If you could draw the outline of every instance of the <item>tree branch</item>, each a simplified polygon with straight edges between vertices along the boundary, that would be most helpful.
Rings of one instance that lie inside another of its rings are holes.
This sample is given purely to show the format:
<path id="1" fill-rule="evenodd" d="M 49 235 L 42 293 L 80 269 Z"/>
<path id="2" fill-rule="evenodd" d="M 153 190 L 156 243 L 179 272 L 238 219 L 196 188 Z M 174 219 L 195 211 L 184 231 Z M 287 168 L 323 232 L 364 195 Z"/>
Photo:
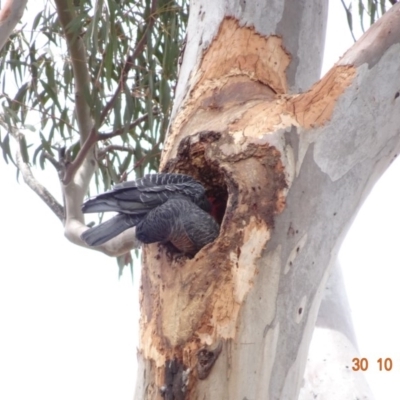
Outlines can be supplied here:
<path id="1" fill-rule="evenodd" d="M 20 20 L 27 2 L 27 0 L 6 0 L 3 6 L 0 10 L 0 50 L 1 50 L 11 34 L 16 25 Z"/>
<path id="2" fill-rule="evenodd" d="M 60 162 L 59 162 L 52 156 L 46 151 L 42 151 L 41 156 L 44 159 L 46 159 L 52 164 L 59 174 L 60 174 L 63 169 L 63 167 Z"/>
<path id="3" fill-rule="evenodd" d="M 93 145 L 99 140 L 98 135 L 94 126 L 93 126 L 91 131 L 77 155 L 75 159 L 70 163 L 66 167 L 64 175 L 62 181 L 64 185 L 68 185 L 74 177 L 78 169 L 79 169 L 89 153 L 92 149 Z"/>
<path id="4" fill-rule="evenodd" d="M 31 169 L 28 163 L 24 162 L 21 153 L 19 146 L 18 145 L 16 155 L 16 160 L 17 166 L 22 175 L 24 181 L 44 202 L 53 212 L 59 219 L 60 221 L 64 223 L 65 217 L 65 212 L 64 207 L 61 206 L 55 198 L 44 186 L 39 183 L 32 173 Z M 11 136 L 18 142 L 22 139 L 23 135 L 22 133 L 18 133 L 10 132 Z"/>
<path id="5" fill-rule="evenodd" d="M 379 61 L 391 46 L 399 42 L 400 34 L 400 4 L 396 4 L 368 29 L 361 37 L 345 54 L 338 63 L 340 65 L 352 65 L 359 66 L 365 63 L 369 64 L 370 67 Z"/>
<path id="6" fill-rule="evenodd" d="M 124 132 L 126 128 L 120 128 L 112 132 L 106 133 L 98 133 L 94 127 L 93 127 L 87 139 L 78 153 L 76 157 L 72 162 L 67 165 L 63 180 L 64 185 L 69 184 L 73 178 L 76 172 L 79 168 L 94 144 L 98 141 L 102 140 L 106 140 L 120 135 Z M 128 127 L 128 131 L 132 129 L 148 118 L 148 114 L 147 113 L 133 121 Z M 161 112 L 158 110 L 154 110 L 154 115 Z"/>
<path id="7" fill-rule="evenodd" d="M 69 54 L 71 58 L 71 62 L 73 70 L 75 85 L 75 112 L 79 128 L 81 139 L 81 144 L 88 138 L 93 126 L 93 122 L 91 117 L 90 108 L 84 96 L 84 91 L 89 89 L 90 83 L 90 78 L 87 66 L 86 50 L 82 39 L 77 32 L 71 32 L 69 26 L 76 16 L 72 7 L 67 0 L 55 0 L 58 16 L 64 32 Z"/>

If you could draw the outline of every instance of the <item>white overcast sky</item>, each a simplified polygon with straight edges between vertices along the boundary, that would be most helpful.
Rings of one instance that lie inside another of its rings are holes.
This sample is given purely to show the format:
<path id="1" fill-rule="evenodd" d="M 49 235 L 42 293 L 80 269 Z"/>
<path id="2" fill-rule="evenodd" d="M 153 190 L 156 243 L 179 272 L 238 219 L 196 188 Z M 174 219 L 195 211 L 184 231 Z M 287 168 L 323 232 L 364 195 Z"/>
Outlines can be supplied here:
<path id="1" fill-rule="evenodd" d="M 15 169 L 5 164 L 0 155 L 0 169 L 2 188 L 0 192 L 0 244 L 0 400 L 131 400 L 133 396 L 136 366 L 136 351 L 138 331 L 138 287 L 140 272 L 138 266 L 134 271 L 134 284 L 128 272 L 118 281 L 116 260 L 72 245 L 64 238 L 61 224 L 34 193 L 22 183 L 17 183 Z M 365 203 L 347 237 L 340 254 L 361 354 L 370 361 L 368 379 L 377 399 L 394 400 L 400 399 L 400 327 L 398 310 L 400 295 L 398 274 L 400 261 L 399 249 L 400 199 L 400 164 L 396 161 L 378 183 Z M 343 9 L 340 0 L 331 0 L 324 69 L 329 69 L 352 43 Z M 49 168 L 48 172 L 38 175 L 39 179 L 59 195 L 56 174 Z M 376 359 L 391 357 L 394 365 L 392 372 L 378 372 Z"/>

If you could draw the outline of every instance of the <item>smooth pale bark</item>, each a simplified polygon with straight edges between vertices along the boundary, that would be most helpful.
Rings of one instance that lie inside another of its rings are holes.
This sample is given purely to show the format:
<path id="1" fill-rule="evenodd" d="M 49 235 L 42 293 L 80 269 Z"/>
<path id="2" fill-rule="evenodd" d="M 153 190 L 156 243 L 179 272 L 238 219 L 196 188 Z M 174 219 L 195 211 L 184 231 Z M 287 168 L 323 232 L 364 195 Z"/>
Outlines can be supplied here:
<path id="1" fill-rule="evenodd" d="M 353 370 L 353 358 L 361 358 L 357 346 L 354 330 L 349 311 L 349 305 L 344 285 L 341 269 L 338 263 L 333 269 L 325 289 L 312 339 L 309 349 L 303 383 L 299 398 L 301 400 L 307 400 L 321 397 L 325 400 L 348 399 L 358 398 L 359 399 L 370 400 L 374 398 L 362 372 Z"/>
<path id="2" fill-rule="evenodd" d="M 28 0 L 6 0 L 0 10 L 0 49 L 2 48 L 12 33 L 15 27 L 20 20 L 23 14 L 27 1 Z"/>
<path id="3" fill-rule="evenodd" d="M 297 95 L 290 95 L 298 89 L 306 89 L 312 81 L 311 76 L 303 76 L 309 58 L 322 53 L 315 50 L 323 36 L 326 5 L 320 10 L 321 2 L 273 2 L 256 3 L 203 1 L 192 4 L 187 44 L 177 96 L 177 102 L 162 162 L 163 170 L 188 172 L 202 180 L 216 198 L 227 202 L 219 238 L 200 252 L 193 260 L 169 260 L 161 248 L 149 246 L 145 253 L 142 280 L 142 310 L 137 399 L 167 398 L 172 399 L 297 399 L 300 390 L 310 342 L 323 292 L 343 238 L 357 211 L 372 187 L 399 150 L 399 73 L 400 9 L 397 5 L 357 43 L 331 71 L 307 92 Z"/>

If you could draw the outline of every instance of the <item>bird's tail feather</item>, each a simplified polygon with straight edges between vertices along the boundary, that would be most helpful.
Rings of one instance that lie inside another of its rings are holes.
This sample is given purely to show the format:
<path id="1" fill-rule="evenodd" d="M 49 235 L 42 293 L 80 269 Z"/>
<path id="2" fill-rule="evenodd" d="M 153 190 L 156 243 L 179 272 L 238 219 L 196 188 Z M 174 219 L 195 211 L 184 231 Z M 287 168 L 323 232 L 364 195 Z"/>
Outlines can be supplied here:
<path id="1" fill-rule="evenodd" d="M 140 216 L 135 216 L 129 215 L 119 214 L 101 224 L 87 230 L 81 235 L 83 241 L 90 246 L 98 246 L 102 244 L 115 237 L 124 231 L 134 226 L 139 223 L 142 217 Z"/>

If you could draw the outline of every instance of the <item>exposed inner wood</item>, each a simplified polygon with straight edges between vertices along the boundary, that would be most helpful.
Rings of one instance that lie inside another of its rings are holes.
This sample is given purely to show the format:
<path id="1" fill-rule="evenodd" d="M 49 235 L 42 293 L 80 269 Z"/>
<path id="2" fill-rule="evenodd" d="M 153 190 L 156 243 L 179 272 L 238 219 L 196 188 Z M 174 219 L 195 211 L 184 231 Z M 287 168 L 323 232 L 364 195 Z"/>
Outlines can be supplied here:
<path id="1" fill-rule="evenodd" d="M 218 80 L 224 77 L 241 75 L 269 86 L 277 93 L 283 93 L 287 92 L 287 85 L 285 71 L 290 62 L 290 57 L 283 47 L 281 38 L 276 36 L 264 37 L 255 32 L 254 28 L 240 27 L 237 21 L 233 19 L 225 19 L 222 23 L 217 37 L 206 51 L 199 71 L 201 78 L 196 86 L 200 87 L 210 81 Z"/>
<path id="2" fill-rule="evenodd" d="M 302 94 L 295 96 L 291 96 L 286 102 L 286 108 L 296 119 L 299 125 L 305 128 L 310 128 L 323 125 L 329 121 L 333 113 L 336 102 L 346 89 L 353 81 L 356 75 L 356 69 L 351 66 L 335 66 L 318 82 L 308 91 Z"/>
<path id="3" fill-rule="evenodd" d="M 178 146 L 182 139 L 197 132 L 209 130 L 221 132 L 227 130 L 232 134 L 237 132 L 246 137 L 260 138 L 266 134 L 292 125 L 307 128 L 324 124 L 330 119 L 338 98 L 353 81 L 357 70 L 353 66 L 334 66 L 326 75 L 307 92 L 294 95 L 287 95 L 286 70 L 290 62 L 290 57 L 284 48 L 281 39 L 275 36 L 265 38 L 255 32 L 253 28 L 240 27 L 236 21 L 230 18 L 222 23 L 218 34 L 213 42 L 205 52 L 203 59 L 193 81 L 198 83 L 191 90 L 179 114 L 174 120 L 165 144 L 162 160 L 162 167 L 167 160 L 176 156 Z"/>

